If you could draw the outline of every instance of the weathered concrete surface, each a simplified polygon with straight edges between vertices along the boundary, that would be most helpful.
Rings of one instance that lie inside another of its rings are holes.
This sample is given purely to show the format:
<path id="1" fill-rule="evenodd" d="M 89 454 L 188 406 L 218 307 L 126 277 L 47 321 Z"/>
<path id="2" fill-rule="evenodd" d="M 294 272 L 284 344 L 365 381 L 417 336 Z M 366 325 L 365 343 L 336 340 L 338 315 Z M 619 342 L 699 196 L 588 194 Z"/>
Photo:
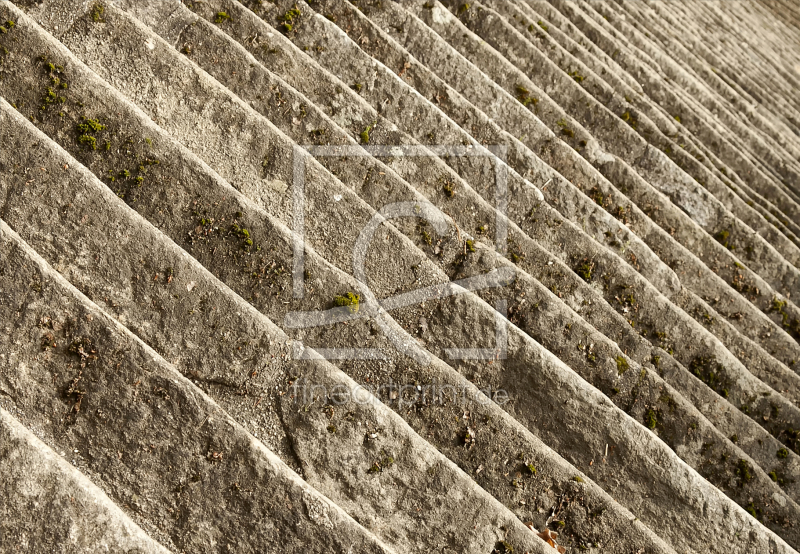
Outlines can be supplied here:
<path id="1" fill-rule="evenodd" d="M 753 1 L 735 7 L 585 2 L 443 2 L 355 2 L 189 3 L 151 1 L 114 3 L 19 0 L 57 41 L 8 4 L 0 23 L 0 91 L 9 147 L 0 156 L 1 215 L 58 271 L 188 378 L 182 393 L 214 402 L 234 430 L 222 443 L 249 431 L 317 490 L 371 548 L 473 551 L 552 550 L 529 529 L 550 529 L 563 547 L 614 552 L 794 551 L 761 524 L 796 544 L 799 401 L 800 312 L 791 297 L 797 250 L 795 100 L 788 93 L 797 80 L 772 62 L 782 80 L 753 81 L 765 51 L 798 58 L 775 38 L 794 35 L 777 21 L 752 50 L 716 48 L 750 21 L 762 21 L 767 8 Z M 487 401 L 468 406 L 386 398 L 370 407 L 303 401 L 291 384 L 368 385 L 385 380 L 460 387 Z M 75 467 L 110 494 L 152 538 L 173 549 L 186 548 L 185 521 L 162 518 L 152 498 L 132 504 L 114 471 L 80 455 Z M 316 156 L 305 159 L 305 274 L 299 288 L 289 273 L 296 250 L 293 152 L 299 144 L 346 145 L 358 152 L 357 158 Z M 433 230 L 411 218 L 380 223 L 382 246 L 366 251 L 367 278 L 353 268 L 355 242 L 363 227 L 390 201 L 404 201 L 451 227 Z M 508 146 L 509 220 L 498 213 L 492 175 L 501 164 L 429 154 L 428 141 L 482 151 L 485 143 Z M 429 285 L 462 294 L 378 315 L 367 282 L 381 299 Z M 333 295 L 362 292 L 360 311 L 344 309 L 334 325 L 304 328 L 295 315 L 330 308 Z M 370 346 L 383 359 L 321 361 L 294 359 L 305 347 Z M 493 346 L 497 321 L 506 321 L 507 356 L 485 361 L 454 359 L 448 349 Z M 211 517 L 190 548 L 220 548 L 241 521 Z M 669 27 L 697 17 L 686 29 L 725 28 L 707 48 L 670 45 L 688 31 Z M 500 269 L 515 278 L 469 294 L 449 282 Z M 359 145 L 420 148 L 419 159 L 366 155 Z M 64 394 L 74 405 L 67 419 L 85 418 L 82 377 Z M 509 403 L 494 404 L 478 388 L 509 392 Z M 206 456 L 223 476 L 226 457 L 212 449 Z M 508 226 L 508 243 L 493 241 L 495 223 Z M 136 467 L 144 481 L 156 479 L 157 465 Z M 22 423 L 37 430 L 37 411 L 28 408 Z M 738 64 L 747 70 L 734 77 L 716 70 Z M 18 393 L 32 403 L 37 392 L 21 384 Z M 691 110 L 685 125 L 671 111 Z M 274 548 L 276 536 L 251 539 Z M 118 437 L 98 423 L 100 436 Z M 44 350 L 57 362 L 57 346 Z"/>
<path id="2" fill-rule="evenodd" d="M 70 553 L 122 552 L 134 554 L 167 554 L 167 550 L 154 541 L 135 524 L 95 485 L 66 460 L 73 455 L 59 454 L 53 451 L 5 410 L 0 407 L 0 550 L 4 552 L 39 552 Z"/>

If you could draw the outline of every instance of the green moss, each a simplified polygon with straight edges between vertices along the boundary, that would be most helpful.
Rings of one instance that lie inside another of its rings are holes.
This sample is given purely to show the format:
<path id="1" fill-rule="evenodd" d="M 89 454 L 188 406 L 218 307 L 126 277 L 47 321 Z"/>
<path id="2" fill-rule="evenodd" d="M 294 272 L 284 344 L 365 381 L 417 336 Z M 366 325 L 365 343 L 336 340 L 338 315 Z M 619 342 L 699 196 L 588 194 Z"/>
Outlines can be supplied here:
<path id="1" fill-rule="evenodd" d="M 795 431 L 792 427 L 788 427 L 781 432 L 779 437 L 782 442 L 792 451 L 799 455 L 800 455 L 800 429 L 796 430 Z"/>
<path id="2" fill-rule="evenodd" d="M 787 301 L 782 301 L 775 297 L 774 296 L 770 310 L 770 311 L 778 313 L 782 318 L 782 326 L 796 339 L 800 338 L 800 322 L 796 318 L 792 318 L 784 309 L 787 305 Z"/>
<path id="3" fill-rule="evenodd" d="M 105 8 L 103 4 L 97 1 L 93 6 L 91 12 L 91 17 L 94 22 L 105 22 L 104 16 Z"/>
<path id="4" fill-rule="evenodd" d="M 735 444 L 738 444 L 739 439 L 737 434 L 733 434 L 730 438 L 731 442 Z"/>
<path id="5" fill-rule="evenodd" d="M 240 238 L 242 239 L 242 245 L 245 250 L 249 250 L 249 248 L 253 246 L 254 242 L 251 238 L 250 233 L 248 229 L 239 227 L 239 225 L 234 223 L 231 227 L 230 230 Z"/>
<path id="6" fill-rule="evenodd" d="M 355 294 L 351 292 L 348 292 L 344 295 L 334 297 L 334 305 L 338 307 L 348 307 L 349 313 L 355 313 L 359 311 L 359 306 L 360 296 Z"/>
<path id="7" fill-rule="evenodd" d="M 723 246 L 727 248 L 732 249 L 729 245 L 730 232 L 727 230 L 722 230 L 714 235 L 715 240 Z"/>
<path id="8" fill-rule="evenodd" d="M 675 115 L 677 116 L 674 116 L 674 119 L 679 123 L 681 123 L 681 117 L 679 115 Z"/>
<path id="9" fill-rule="evenodd" d="M 786 448 L 782 448 L 778 450 L 776 454 L 779 459 L 784 459 L 788 457 L 788 451 Z"/>
<path id="10" fill-rule="evenodd" d="M 476 250 L 474 246 L 474 242 L 471 240 L 466 240 L 465 243 L 467 250 L 474 253 Z"/>
<path id="11" fill-rule="evenodd" d="M 557 121 L 557 125 L 560 127 L 560 133 L 570 138 L 574 138 L 574 132 L 569 126 L 566 120 L 562 118 Z"/>
<path id="12" fill-rule="evenodd" d="M 544 23 L 540 20 L 536 22 L 540 28 L 546 32 L 549 32 L 549 27 Z"/>
<path id="13" fill-rule="evenodd" d="M 470 9 L 471 5 L 469 3 L 465 3 L 458 7 L 457 13 L 459 16 L 461 15 Z"/>
<path id="14" fill-rule="evenodd" d="M 386 455 L 379 461 L 374 463 L 368 470 L 369 473 L 378 473 L 390 468 L 395 462 L 393 456 Z"/>
<path id="15" fill-rule="evenodd" d="M 586 78 L 577 71 L 571 71 L 573 72 L 569 72 L 570 77 L 571 77 L 578 83 L 580 83 Z"/>
<path id="16" fill-rule="evenodd" d="M 616 357 L 616 361 L 619 375 L 623 375 L 629 368 L 629 364 L 625 358 L 621 355 Z"/>
<path id="17" fill-rule="evenodd" d="M 573 476 L 572 480 L 579 483 L 583 483 L 584 481 L 581 477 L 576 475 L 577 476 Z"/>
<path id="18" fill-rule="evenodd" d="M 332 425 L 328 425 L 327 428 L 328 432 L 332 434 L 336 433 L 337 429 L 337 428 L 335 425 L 331 424 Z"/>
<path id="19" fill-rule="evenodd" d="M 231 19 L 230 15 L 223 11 L 220 11 L 215 14 L 214 23 L 218 25 L 230 20 Z"/>
<path id="20" fill-rule="evenodd" d="M 80 135 L 77 140 L 79 144 L 85 145 L 93 150 L 96 150 L 96 138 L 89 135 Z"/>
<path id="21" fill-rule="evenodd" d="M 528 463 L 526 466 L 532 475 L 536 475 L 537 473 L 537 469 L 532 463 Z"/>
<path id="22" fill-rule="evenodd" d="M 624 122 L 628 124 L 632 128 L 637 131 L 638 125 L 638 121 L 633 114 L 629 111 L 625 111 L 621 116 Z"/>
<path id="23" fill-rule="evenodd" d="M 689 366 L 691 372 L 710 388 L 722 396 L 727 397 L 728 393 L 727 388 L 728 384 L 727 380 L 724 376 L 724 366 L 718 362 L 714 356 L 707 357 L 699 356 L 692 360 Z"/>
<path id="24" fill-rule="evenodd" d="M 292 31 L 294 27 L 295 23 L 295 19 L 298 19 L 302 14 L 295 3 L 293 8 L 288 10 L 282 17 L 283 24 L 283 28 L 287 33 Z"/>
<path id="25" fill-rule="evenodd" d="M 759 520 L 761 519 L 761 510 L 756 507 L 752 501 L 746 506 L 745 505 L 745 510 L 752 516 L 756 519 Z"/>
<path id="26" fill-rule="evenodd" d="M 426 231 L 428 230 L 423 230 L 422 229 L 421 234 L 426 243 L 430 246 L 432 245 L 432 238 L 428 232 Z"/>
<path id="27" fill-rule="evenodd" d="M 531 104 L 533 104 L 535 108 L 538 104 L 539 99 L 535 96 L 531 96 L 528 89 L 520 85 L 516 85 L 516 97 L 520 103 L 527 107 Z"/>
<path id="28" fill-rule="evenodd" d="M 100 124 L 98 120 L 88 119 L 84 117 L 83 119 L 83 123 L 79 123 L 77 126 L 77 130 L 81 133 L 85 134 L 91 132 L 98 132 L 105 129 L 107 126 Z"/>
<path id="29" fill-rule="evenodd" d="M 649 429 L 653 430 L 657 427 L 658 423 L 657 415 L 656 411 L 651 408 L 648 408 L 643 417 L 645 426 Z"/>
<path id="30" fill-rule="evenodd" d="M 778 477 L 776 471 L 772 470 L 774 471 L 769 472 L 768 474 L 771 480 L 773 480 L 773 482 L 777 482 L 778 481 Z"/>
<path id="31" fill-rule="evenodd" d="M 360 133 L 360 136 L 362 143 L 367 144 L 369 143 L 370 137 L 369 133 L 373 128 L 377 122 L 374 122 L 373 124 L 366 127 L 365 130 Z"/>
<path id="32" fill-rule="evenodd" d="M 741 487 L 752 479 L 752 468 L 748 462 L 744 459 L 740 459 L 737 463 L 736 470 L 736 475 L 739 480 L 739 486 Z"/>
<path id="33" fill-rule="evenodd" d="M 353 89 L 357 91 L 355 92 L 359 92 L 362 90 L 363 86 L 361 83 L 354 83 L 352 86 Z"/>
<path id="34" fill-rule="evenodd" d="M 443 186 L 443 190 L 447 197 L 451 198 L 455 196 L 456 192 L 454 183 L 450 182 L 451 181 L 446 181 Z"/>
<path id="35" fill-rule="evenodd" d="M 576 272 L 584 281 L 589 282 L 592 277 L 592 271 L 594 266 L 593 262 L 587 260 L 580 264 L 576 270 Z"/>

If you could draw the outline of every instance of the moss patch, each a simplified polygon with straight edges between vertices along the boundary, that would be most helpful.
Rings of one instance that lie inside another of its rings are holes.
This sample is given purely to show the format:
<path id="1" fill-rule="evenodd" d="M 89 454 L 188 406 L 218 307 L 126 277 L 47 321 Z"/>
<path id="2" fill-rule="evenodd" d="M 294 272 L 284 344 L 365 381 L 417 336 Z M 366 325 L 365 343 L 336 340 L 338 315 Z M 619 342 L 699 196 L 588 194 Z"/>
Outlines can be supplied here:
<path id="1" fill-rule="evenodd" d="M 562 118 L 557 121 L 557 124 L 560 129 L 561 134 L 570 138 L 574 138 L 574 131 L 570 128 L 568 122 Z"/>
<path id="2" fill-rule="evenodd" d="M 616 357 L 617 368 L 619 375 L 623 375 L 629 368 L 629 364 L 625 358 L 621 355 Z"/>
<path id="3" fill-rule="evenodd" d="M 302 14 L 295 3 L 293 8 L 289 10 L 281 17 L 283 30 L 287 32 L 291 32 L 296 24 L 296 20 L 299 19 Z"/>
<path id="4" fill-rule="evenodd" d="M 585 282 L 590 282 L 592 277 L 592 272 L 594 267 L 594 263 L 589 260 L 585 260 L 576 268 L 576 272 Z"/>
<path id="5" fill-rule="evenodd" d="M 741 458 L 737 463 L 735 474 L 739 480 L 739 486 L 742 487 L 753 478 L 752 475 L 752 471 L 753 469 L 747 461 Z"/>
<path id="6" fill-rule="evenodd" d="M 654 409 L 648 408 L 643 417 L 644 423 L 648 429 L 655 430 L 658 424 L 658 420 L 657 413 Z"/>
<path id="7" fill-rule="evenodd" d="M 629 125 L 632 129 L 637 130 L 638 126 L 638 121 L 634 115 L 629 111 L 625 111 L 621 116 L 622 120 Z"/>
<path id="8" fill-rule="evenodd" d="M 347 292 L 346 294 L 339 296 L 334 297 L 334 305 L 337 307 L 347 307 L 350 313 L 355 313 L 359 311 L 359 306 L 360 296 L 355 294 L 351 292 Z"/>
<path id="9" fill-rule="evenodd" d="M 728 382 L 724 375 L 724 366 L 716 361 L 716 357 L 710 357 L 698 356 L 692 360 L 689 366 L 690 371 L 711 389 L 724 398 L 728 398 Z"/>
<path id="10" fill-rule="evenodd" d="M 527 107 L 532 103 L 535 108 L 538 104 L 539 100 L 537 97 L 531 95 L 528 89 L 520 85 L 516 85 L 516 97 L 518 101 L 522 104 Z"/>
<path id="11" fill-rule="evenodd" d="M 92 21 L 97 22 L 95 23 L 102 22 L 106 22 L 104 17 L 105 13 L 105 7 L 101 2 L 96 2 L 93 6 L 91 11 L 91 15 Z"/>

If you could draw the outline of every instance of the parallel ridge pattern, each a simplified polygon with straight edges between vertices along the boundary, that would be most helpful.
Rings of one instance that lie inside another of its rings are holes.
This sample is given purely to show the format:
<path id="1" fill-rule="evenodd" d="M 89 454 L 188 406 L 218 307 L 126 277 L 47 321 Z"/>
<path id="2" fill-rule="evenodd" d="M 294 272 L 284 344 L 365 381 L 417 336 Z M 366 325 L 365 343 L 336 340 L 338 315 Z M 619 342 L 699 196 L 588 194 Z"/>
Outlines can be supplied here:
<path id="1" fill-rule="evenodd" d="M 0 550 L 166 552 L 505 552 L 792 553 L 800 549 L 800 233 L 800 10 L 788 1 L 680 2 L 657 0 L 312 0 L 96 0 L 0 0 L 0 489 Z M 364 229 L 377 230 L 365 249 Z"/>

